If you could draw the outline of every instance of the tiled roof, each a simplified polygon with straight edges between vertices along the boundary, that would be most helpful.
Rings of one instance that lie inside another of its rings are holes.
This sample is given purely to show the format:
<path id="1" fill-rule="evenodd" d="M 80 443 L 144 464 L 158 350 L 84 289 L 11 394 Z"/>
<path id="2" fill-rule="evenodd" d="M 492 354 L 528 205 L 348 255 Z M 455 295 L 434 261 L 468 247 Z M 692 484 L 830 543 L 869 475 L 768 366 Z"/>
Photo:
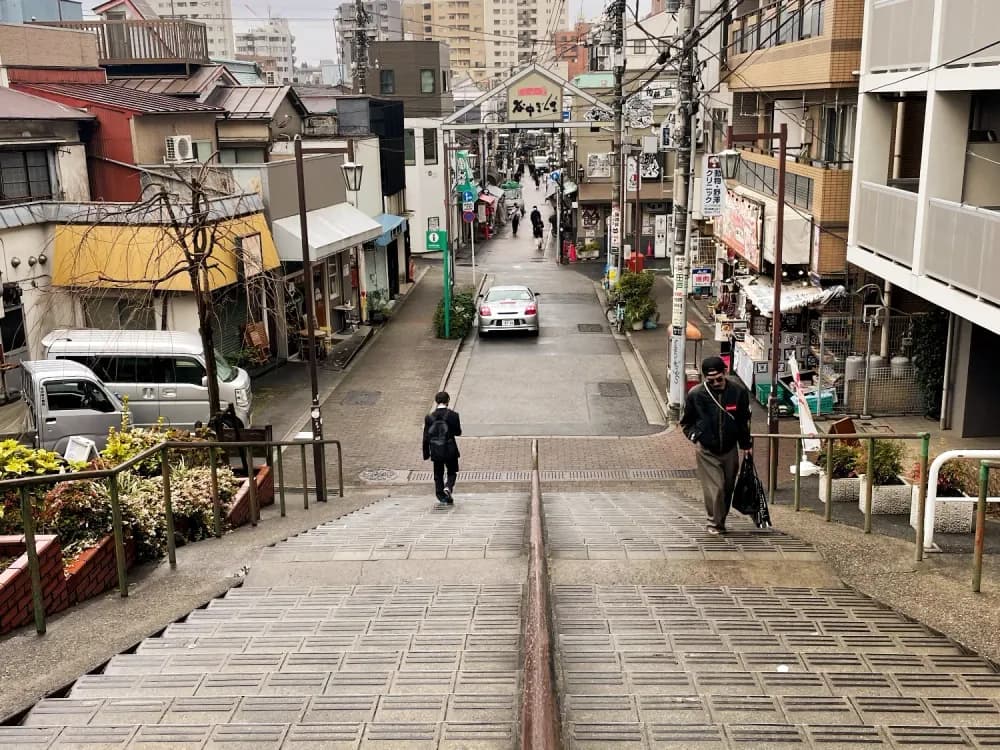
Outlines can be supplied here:
<path id="1" fill-rule="evenodd" d="M 195 98 L 203 102 L 216 86 L 237 85 L 239 82 L 225 66 L 221 65 L 202 66 L 189 76 L 153 76 L 113 78 L 108 81 L 113 85 L 149 93 Z"/>
<path id="2" fill-rule="evenodd" d="M 91 120 L 94 116 L 86 111 L 70 107 L 47 99 L 11 89 L 0 87 L 0 120 Z"/>
<path id="3" fill-rule="evenodd" d="M 217 107 L 171 96 L 135 90 L 111 84 L 57 83 L 22 84 L 21 88 L 32 93 L 48 94 L 75 99 L 99 105 L 146 114 L 201 113 L 216 113 L 221 112 Z"/>
<path id="4" fill-rule="evenodd" d="M 290 96 L 294 106 L 301 111 L 306 111 L 290 86 L 275 86 L 260 85 L 256 86 L 219 87 L 205 100 L 226 111 L 228 119 L 272 119 L 285 98 Z"/>

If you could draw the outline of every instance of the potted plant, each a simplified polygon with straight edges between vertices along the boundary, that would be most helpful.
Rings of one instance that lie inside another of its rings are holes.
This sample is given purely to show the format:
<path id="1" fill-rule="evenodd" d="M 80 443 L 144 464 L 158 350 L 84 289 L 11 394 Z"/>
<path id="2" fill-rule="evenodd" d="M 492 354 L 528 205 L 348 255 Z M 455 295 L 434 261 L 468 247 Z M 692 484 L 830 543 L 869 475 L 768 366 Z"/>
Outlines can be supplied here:
<path id="1" fill-rule="evenodd" d="M 934 533 L 970 533 L 973 528 L 973 520 L 975 509 L 975 503 L 965 500 L 949 500 L 945 498 L 968 498 L 962 488 L 965 478 L 964 465 L 959 460 L 946 461 L 940 468 L 937 477 L 937 488 L 934 512 Z M 908 477 L 912 484 L 911 492 L 910 525 L 915 529 L 917 525 L 919 492 L 920 468 L 919 462 L 915 462 Z"/>
<path id="2" fill-rule="evenodd" d="M 382 290 L 376 289 L 367 293 L 366 298 L 366 302 L 369 318 L 374 323 L 382 323 L 385 319 L 384 309 L 385 307 L 385 296 Z"/>
<path id="3" fill-rule="evenodd" d="M 901 475 L 904 447 L 902 442 L 891 440 L 877 440 L 875 444 L 873 466 L 867 466 L 867 451 L 860 451 L 857 468 L 860 477 L 859 498 L 859 509 L 864 513 L 864 507 L 867 482 L 872 481 L 872 514 L 903 514 L 908 513 L 911 499 L 911 487 Z"/>
<path id="4" fill-rule="evenodd" d="M 858 453 L 857 448 L 840 441 L 827 441 L 828 449 L 832 451 L 831 460 L 831 472 L 832 476 L 831 489 L 832 503 L 857 501 L 859 494 L 859 481 L 857 473 Z M 825 449 L 819 454 L 818 463 L 820 467 L 819 499 L 824 503 L 828 502 L 827 493 L 826 467 L 827 454 Z"/>
<path id="5" fill-rule="evenodd" d="M 626 318 L 631 324 L 634 331 L 642 330 L 647 319 L 656 314 L 656 306 L 652 299 L 648 297 L 632 298 L 626 304 L 624 313 Z"/>

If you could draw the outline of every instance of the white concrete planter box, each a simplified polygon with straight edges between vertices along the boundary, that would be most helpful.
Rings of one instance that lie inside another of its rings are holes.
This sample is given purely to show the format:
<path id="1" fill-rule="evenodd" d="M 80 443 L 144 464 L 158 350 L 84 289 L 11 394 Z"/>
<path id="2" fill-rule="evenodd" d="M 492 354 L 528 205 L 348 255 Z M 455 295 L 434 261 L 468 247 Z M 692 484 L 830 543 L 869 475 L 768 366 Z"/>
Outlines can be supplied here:
<path id="1" fill-rule="evenodd" d="M 972 532 L 976 504 L 975 500 L 963 500 L 959 498 L 938 498 L 935 505 L 934 533 L 946 533 L 967 534 Z M 917 525 L 917 516 L 919 487 L 913 484 L 910 513 L 910 526 L 915 529 Z"/>
<path id="2" fill-rule="evenodd" d="M 846 503 L 855 502 L 858 500 L 860 484 L 858 477 L 852 477 L 848 478 L 833 478 L 831 485 L 832 503 Z M 827 485 L 825 472 L 821 471 L 819 475 L 819 497 L 822 503 L 826 504 L 827 500 L 826 494 L 827 490 Z"/>
<path id="3" fill-rule="evenodd" d="M 911 503 L 911 485 L 900 477 L 903 484 L 897 485 L 874 486 L 872 493 L 872 515 L 901 515 L 909 512 Z M 867 477 L 863 473 L 860 477 L 858 504 L 859 510 L 864 513 Z"/>

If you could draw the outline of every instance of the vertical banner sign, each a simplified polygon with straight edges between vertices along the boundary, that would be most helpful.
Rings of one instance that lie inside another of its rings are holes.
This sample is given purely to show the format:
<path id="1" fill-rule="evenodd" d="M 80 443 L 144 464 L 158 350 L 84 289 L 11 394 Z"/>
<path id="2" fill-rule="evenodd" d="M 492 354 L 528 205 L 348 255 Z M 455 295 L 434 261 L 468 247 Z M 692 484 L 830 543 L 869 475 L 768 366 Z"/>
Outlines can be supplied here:
<path id="1" fill-rule="evenodd" d="M 687 285 L 687 265 L 686 260 L 682 255 L 674 256 L 674 288 L 672 300 L 672 335 L 679 337 L 684 335 L 685 318 L 684 309 L 686 303 Z"/>
<path id="2" fill-rule="evenodd" d="M 713 154 L 706 156 L 706 166 L 703 187 L 702 216 L 707 217 L 721 216 L 724 191 L 724 182 L 720 156 Z"/>
<path id="3" fill-rule="evenodd" d="M 620 250 L 621 226 L 621 212 L 620 207 L 616 206 L 612 208 L 610 220 L 610 246 L 612 251 L 616 252 Z"/>
<path id="4" fill-rule="evenodd" d="M 456 152 L 457 170 L 457 174 L 461 175 L 463 183 L 470 184 L 473 180 L 473 176 L 468 150 L 461 150 Z"/>
<path id="5" fill-rule="evenodd" d="M 639 163 L 637 158 L 633 156 L 628 156 L 626 162 L 626 190 L 630 192 L 634 192 L 638 189 L 639 183 Z"/>
<path id="6" fill-rule="evenodd" d="M 654 257 L 658 258 L 662 258 L 666 257 L 667 241 L 667 214 L 659 214 L 654 217 Z"/>

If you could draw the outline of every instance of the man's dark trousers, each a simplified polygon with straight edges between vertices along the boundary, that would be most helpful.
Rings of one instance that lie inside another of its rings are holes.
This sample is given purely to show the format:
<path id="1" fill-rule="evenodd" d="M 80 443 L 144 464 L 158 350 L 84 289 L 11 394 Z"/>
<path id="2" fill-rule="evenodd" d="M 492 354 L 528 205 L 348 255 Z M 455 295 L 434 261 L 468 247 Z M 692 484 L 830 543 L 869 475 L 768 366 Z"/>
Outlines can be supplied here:
<path id="1" fill-rule="evenodd" d="M 452 457 L 442 461 L 433 460 L 433 469 L 436 497 L 440 500 L 447 499 L 444 491 L 446 486 L 450 492 L 454 489 L 459 469 L 459 461 L 458 457 Z M 445 482 L 445 471 L 447 468 L 447 482 Z"/>

